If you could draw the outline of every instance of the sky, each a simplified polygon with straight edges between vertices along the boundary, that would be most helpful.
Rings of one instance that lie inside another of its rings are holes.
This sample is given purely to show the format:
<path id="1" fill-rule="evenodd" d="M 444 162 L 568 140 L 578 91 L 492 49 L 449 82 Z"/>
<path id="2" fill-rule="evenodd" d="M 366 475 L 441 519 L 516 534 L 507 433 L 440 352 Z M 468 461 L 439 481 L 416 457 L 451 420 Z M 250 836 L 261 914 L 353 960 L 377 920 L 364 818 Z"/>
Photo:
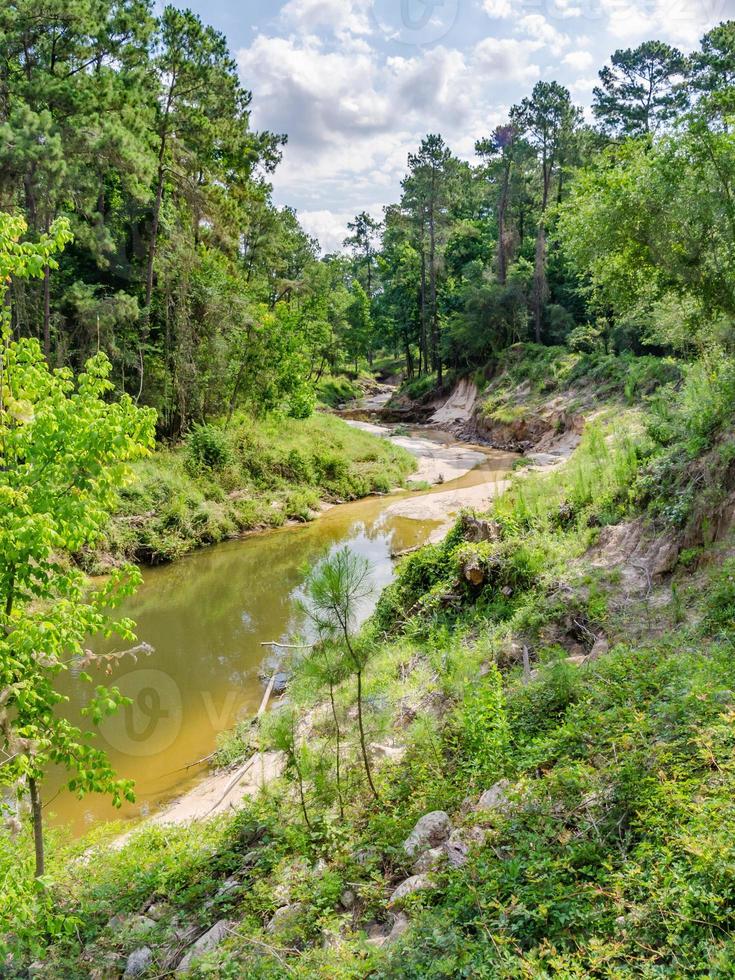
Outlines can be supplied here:
<path id="1" fill-rule="evenodd" d="M 347 222 L 363 209 L 381 219 L 383 206 L 398 200 L 408 155 L 428 132 L 440 132 L 456 155 L 472 161 L 474 143 L 506 118 L 509 107 L 529 93 L 537 80 L 557 80 L 568 87 L 575 102 L 588 111 L 598 71 L 615 51 L 656 37 L 690 52 L 704 32 L 721 21 L 735 17 L 735 0 L 188 0 L 187 5 L 227 37 L 245 86 L 253 92 L 252 126 L 289 135 L 284 159 L 273 179 L 275 202 L 295 208 L 305 229 L 320 240 L 324 252 L 338 250 L 347 232 Z"/>

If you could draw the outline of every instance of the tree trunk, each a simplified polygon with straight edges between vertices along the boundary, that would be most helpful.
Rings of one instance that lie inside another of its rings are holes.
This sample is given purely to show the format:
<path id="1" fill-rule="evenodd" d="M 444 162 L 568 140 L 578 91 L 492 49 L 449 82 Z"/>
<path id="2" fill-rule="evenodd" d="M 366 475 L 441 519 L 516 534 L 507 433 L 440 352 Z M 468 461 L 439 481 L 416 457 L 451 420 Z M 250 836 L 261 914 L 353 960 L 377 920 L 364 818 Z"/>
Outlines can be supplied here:
<path id="1" fill-rule="evenodd" d="M 421 352 L 423 358 L 423 368 L 425 373 L 428 373 L 429 367 L 427 326 L 426 317 L 426 294 L 427 290 L 426 279 L 426 265 L 425 252 L 422 244 L 421 257 Z M 421 368 L 418 373 L 421 374 Z"/>
<path id="2" fill-rule="evenodd" d="M 50 268 L 47 264 L 44 268 L 43 297 L 43 340 L 44 354 L 47 362 L 50 367 L 51 359 L 50 315 Z"/>
<path id="3" fill-rule="evenodd" d="M 379 797 L 373 781 L 366 744 L 366 740 L 363 723 L 362 700 L 362 670 L 357 670 L 357 692 L 358 724 L 361 748 L 366 774 L 371 791 L 377 801 Z"/>
<path id="4" fill-rule="evenodd" d="M 498 204 L 498 282 L 504 286 L 507 280 L 507 272 L 509 260 L 508 249 L 508 235 L 506 225 L 509 197 L 510 175 L 510 165 L 504 169 L 502 186 Z"/>
<path id="5" fill-rule="evenodd" d="M 45 872 L 45 858 L 44 851 L 42 806 L 38 786 L 35 778 L 30 778 L 29 781 L 35 852 L 35 877 L 39 878 L 43 876 Z"/>
<path id="6" fill-rule="evenodd" d="M 541 327 L 543 307 L 546 300 L 547 292 L 545 264 L 546 260 L 546 239 L 543 215 L 539 223 L 537 236 L 534 274 L 532 292 L 532 308 L 533 312 L 535 337 L 536 343 L 541 343 Z"/>
<path id="7" fill-rule="evenodd" d="M 330 699 L 335 726 L 336 740 L 336 770 L 337 790 L 339 805 L 340 818 L 344 820 L 344 808 L 341 784 L 341 773 L 340 766 L 341 762 L 340 729 L 334 696 L 334 686 L 330 681 L 329 688 Z"/>
<path id="8" fill-rule="evenodd" d="M 154 203 L 150 236 L 146 277 L 145 306 L 146 310 L 145 315 L 147 320 L 152 297 L 154 269 L 154 263 L 156 252 L 164 183 L 164 170 L 162 161 L 166 143 L 162 141 L 159 157 L 159 165 L 157 179 L 156 195 Z"/>
<path id="9" fill-rule="evenodd" d="M 437 306 L 436 259 L 436 242 L 434 208 L 432 203 L 429 220 L 430 242 L 430 293 L 432 361 L 437 373 L 437 383 L 440 389 L 443 383 L 442 362 L 440 343 L 440 331 Z"/>

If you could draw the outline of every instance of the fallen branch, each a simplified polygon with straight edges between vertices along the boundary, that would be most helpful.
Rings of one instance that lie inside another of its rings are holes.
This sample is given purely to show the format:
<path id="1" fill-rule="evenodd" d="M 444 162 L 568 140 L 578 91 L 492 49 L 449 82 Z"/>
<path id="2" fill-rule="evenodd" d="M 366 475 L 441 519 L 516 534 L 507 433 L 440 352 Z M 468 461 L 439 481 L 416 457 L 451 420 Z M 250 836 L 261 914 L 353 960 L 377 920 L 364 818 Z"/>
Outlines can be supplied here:
<path id="1" fill-rule="evenodd" d="M 272 693 L 277 678 L 278 670 L 273 673 L 265 692 L 256 716 L 255 721 L 258 721 L 264 713 L 266 709 Z"/>
<path id="2" fill-rule="evenodd" d="M 226 789 L 205 815 L 204 820 L 208 817 L 219 807 L 229 794 L 248 771 L 254 763 L 257 753 L 256 753 L 239 769 L 235 773 L 232 779 L 227 785 Z"/>
<path id="3" fill-rule="evenodd" d="M 312 649 L 315 644 L 285 644 L 274 641 L 261 642 L 260 645 L 264 647 L 274 647 L 282 649 Z"/>

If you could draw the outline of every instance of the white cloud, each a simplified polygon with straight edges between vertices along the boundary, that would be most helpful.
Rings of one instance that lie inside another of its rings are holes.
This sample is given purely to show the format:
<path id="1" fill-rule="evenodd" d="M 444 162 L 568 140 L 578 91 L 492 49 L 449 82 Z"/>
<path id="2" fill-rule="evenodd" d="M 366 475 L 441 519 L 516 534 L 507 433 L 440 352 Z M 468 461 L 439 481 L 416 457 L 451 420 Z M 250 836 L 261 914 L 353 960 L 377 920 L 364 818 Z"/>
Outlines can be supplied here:
<path id="1" fill-rule="evenodd" d="M 492 18 L 500 19 L 509 18 L 514 15 L 513 7 L 510 0 L 483 0 L 482 6 L 486 13 Z"/>
<path id="2" fill-rule="evenodd" d="M 556 30 L 542 14 L 529 14 L 517 20 L 516 33 L 522 34 L 541 43 L 558 55 L 570 42 L 569 37 Z"/>
<path id="3" fill-rule="evenodd" d="M 312 237 L 319 240 L 323 254 L 337 252 L 342 249 L 342 244 L 348 233 L 347 225 L 353 218 L 352 214 L 323 209 L 312 211 L 305 210 L 298 212 L 299 221 L 304 230 Z"/>
<path id="4" fill-rule="evenodd" d="M 521 40 L 513 38 L 502 38 L 488 37 L 478 43 L 472 54 L 473 65 L 476 70 L 481 72 L 486 79 L 497 79 L 528 82 L 538 77 L 540 70 L 539 65 L 531 62 L 530 58 L 544 45 L 540 42 L 532 40 Z"/>
<path id="5" fill-rule="evenodd" d="M 326 29 L 336 35 L 353 34 L 361 35 L 370 33 L 371 29 L 370 16 L 371 0 L 289 0 L 282 9 L 280 17 L 284 24 L 300 32 L 311 33 L 320 28 Z"/>
<path id="6" fill-rule="evenodd" d="M 607 19 L 607 29 L 609 34 L 623 42 L 636 45 L 642 41 L 655 37 L 684 46 L 694 46 L 706 31 L 728 15 L 729 0 L 652 0 L 644 5 L 636 0 L 600 0 L 601 9 Z"/>
<path id="7" fill-rule="evenodd" d="M 547 0 L 546 9 L 548 14 L 552 17 L 565 19 L 583 16 L 588 6 L 587 0 L 581 5 L 573 0 Z"/>
<path id="8" fill-rule="evenodd" d="M 586 70 L 593 66 L 595 62 L 594 57 L 588 51 L 576 50 L 568 53 L 563 59 L 563 64 L 570 66 L 572 69 L 582 71 Z"/>
<path id="9" fill-rule="evenodd" d="M 634 46 L 654 36 L 689 50 L 704 31 L 724 15 L 723 5 L 735 0 L 542 0 L 460 0 L 458 24 L 480 23 L 480 32 L 450 33 L 451 15 L 408 44 L 399 27 L 400 0 L 287 0 L 265 34 L 254 32 L 248 45 L 237 53 L 244 84 L 254 92 L 253 126 L 290 135 L 283 162 L 274 177 L 276 201 L 297 207 L 306 228 L 320 239 L 326 251 L 339 248 L 351 216 L 368 207 L 379 217 L 382 204 L 397 201 L 409 154 L 427 132 L 441 132 L 453 152 L 472 160 L 475 141 L 507 118 L 508 106 L 522 99 L 540 77 L 555 77 L 569 88 L 577 102 L 589 109 L 596 71 L 616 47 Z M 446 0 L 439 12 L 455 10 L 455 0 Z"/>

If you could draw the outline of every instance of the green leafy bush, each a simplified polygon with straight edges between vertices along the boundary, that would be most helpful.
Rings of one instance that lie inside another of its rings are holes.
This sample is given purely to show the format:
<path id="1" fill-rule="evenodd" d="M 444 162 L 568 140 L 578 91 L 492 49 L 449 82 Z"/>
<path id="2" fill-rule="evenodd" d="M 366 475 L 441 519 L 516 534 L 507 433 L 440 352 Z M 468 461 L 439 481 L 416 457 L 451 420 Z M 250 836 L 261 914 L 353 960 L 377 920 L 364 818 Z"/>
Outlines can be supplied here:
<path id="1" fill-rule="evenodd" d="M 208 424 L 198 424 L 193 427 L 186 440 L 187 465 L 191 472 L 196 473 L 202 468 L 217 470 L 224 468 L 232 459 L 232 450 L 225 430 L 214 425 Z"/>

